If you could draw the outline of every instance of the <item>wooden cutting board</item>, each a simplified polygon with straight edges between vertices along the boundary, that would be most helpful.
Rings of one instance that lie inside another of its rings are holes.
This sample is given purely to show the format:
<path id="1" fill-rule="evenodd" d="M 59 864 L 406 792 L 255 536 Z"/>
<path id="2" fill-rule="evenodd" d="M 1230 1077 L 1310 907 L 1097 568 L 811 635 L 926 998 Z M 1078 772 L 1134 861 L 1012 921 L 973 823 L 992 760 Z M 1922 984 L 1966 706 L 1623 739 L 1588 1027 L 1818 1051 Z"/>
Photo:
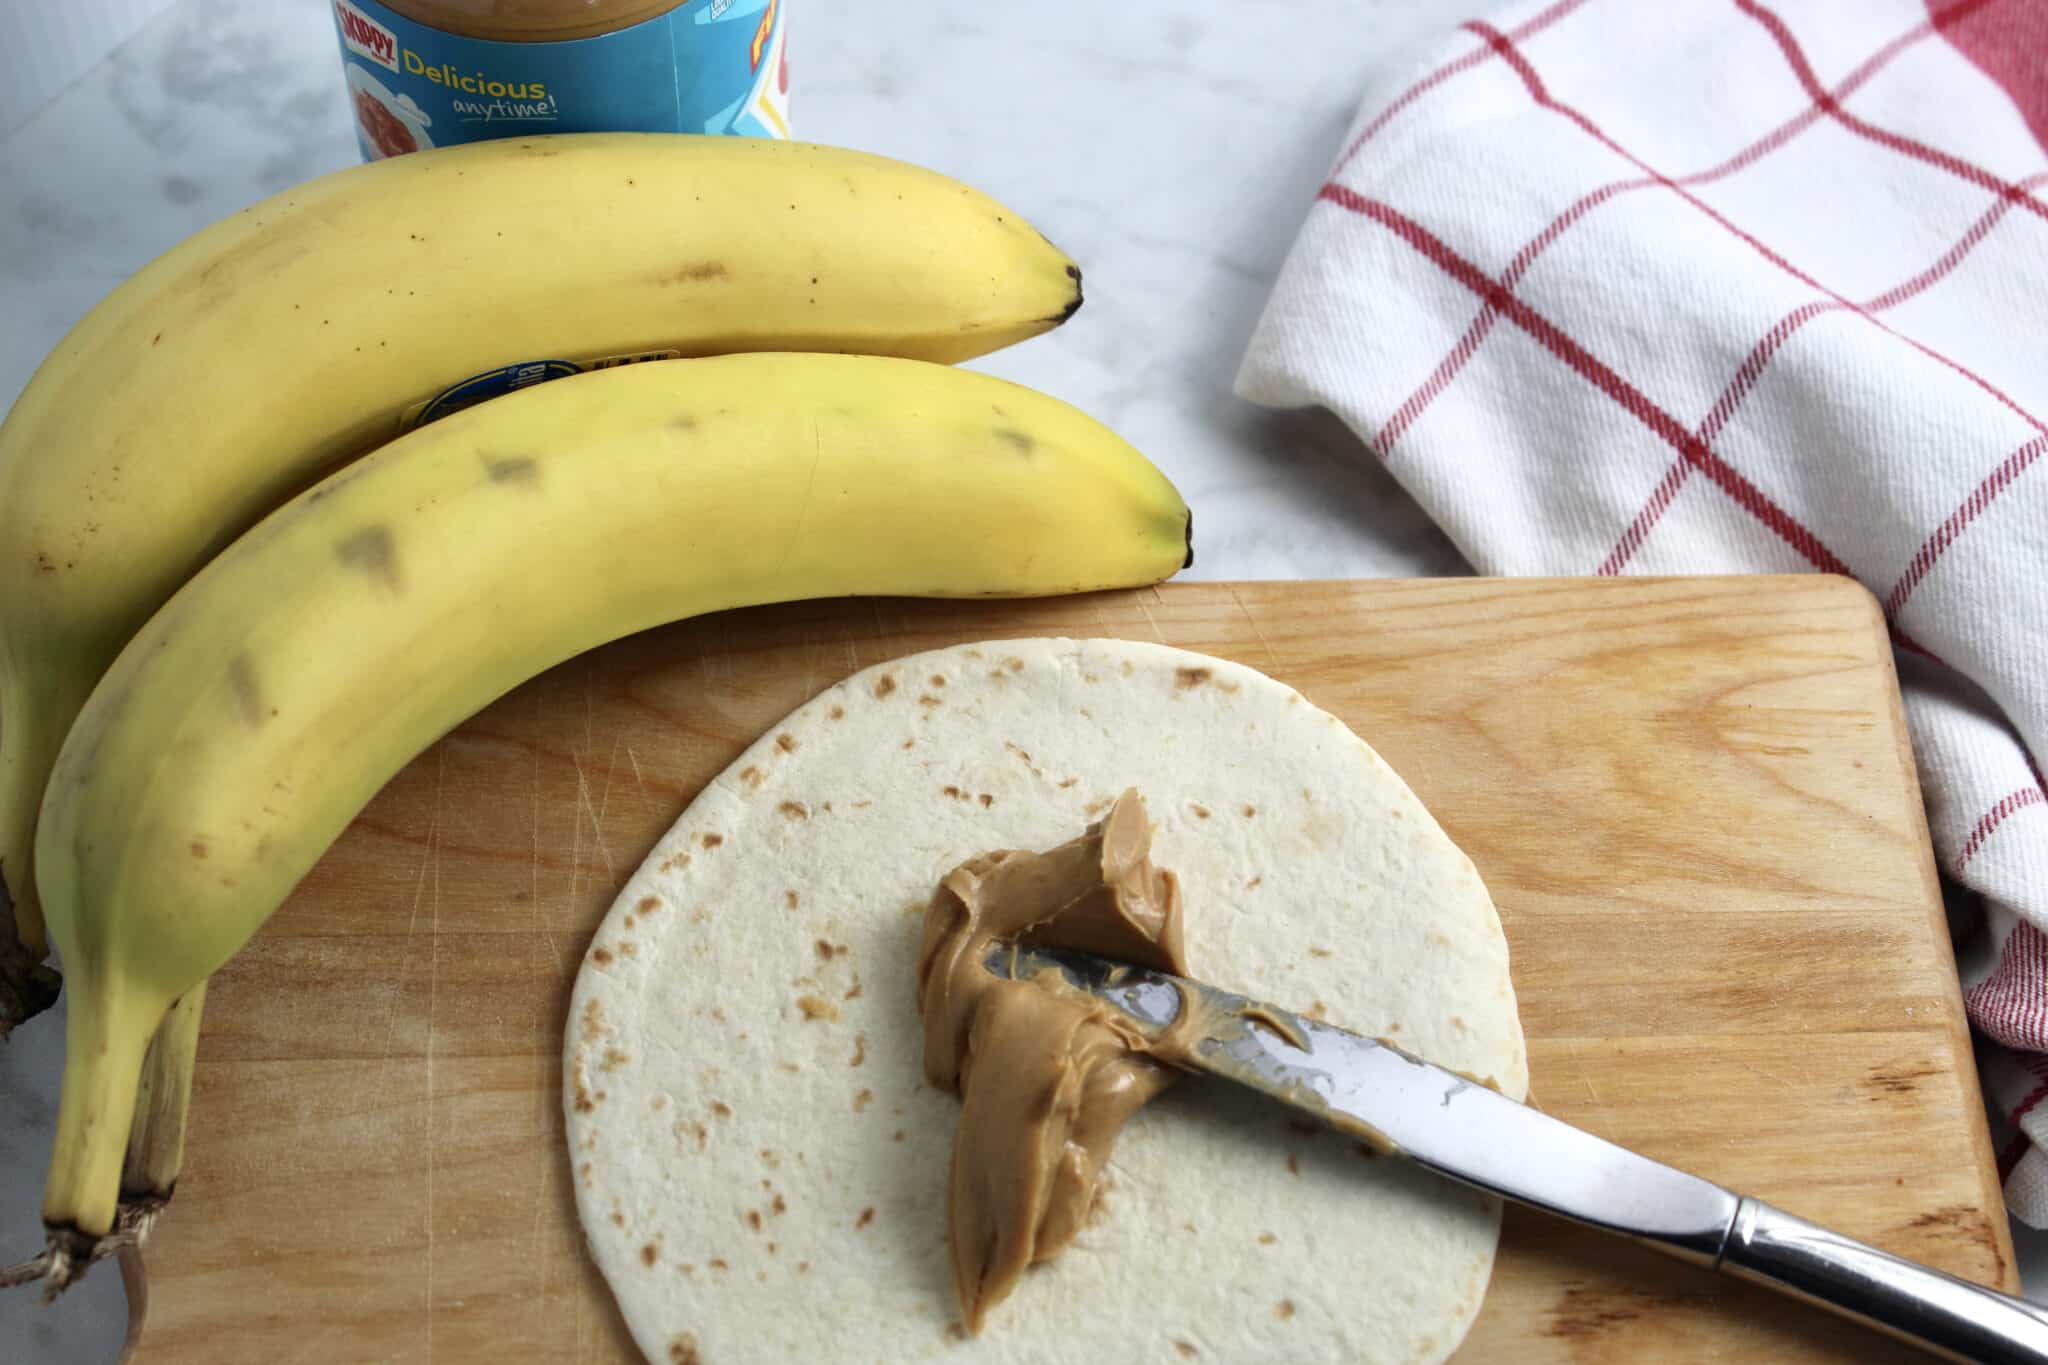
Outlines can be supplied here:
<path id="1" fill-rule="evenodd" d="M 1541 1105 L 1568 1121 L 1905 1255 L 2011 1290 L 2017 1281 L 1884 628 L 1870 598 L 1846 579 L 1772 578 L 1175 584 L 1147 591 L 1024 603 L 824 602 L 724 614 L 633 638 L 566 664 L 493 706 L 399 774 L 211 990 L 196 1082 L 188 1171 L 151 1247 L 142 1361 L 611 1361 L 633 1352 L 605 1286 L 582 1254 L 562 1146 L 559 1054 L 568 992 L 588 939 L 620 885 L 702 785 L 778 717 L 842 675 L 895 655 L 980 638 L 1064 634 L 1151 639 L 1236 658 L 1288 682 L 1347 721 L 1394 765 L 1478 865 L 1501 908 Z M 1511 1212 L 1492 1288 L 1460 1361 L 1891 1360 L 1892 1347 L 1820 1314 L 1596 1235 Z"/>

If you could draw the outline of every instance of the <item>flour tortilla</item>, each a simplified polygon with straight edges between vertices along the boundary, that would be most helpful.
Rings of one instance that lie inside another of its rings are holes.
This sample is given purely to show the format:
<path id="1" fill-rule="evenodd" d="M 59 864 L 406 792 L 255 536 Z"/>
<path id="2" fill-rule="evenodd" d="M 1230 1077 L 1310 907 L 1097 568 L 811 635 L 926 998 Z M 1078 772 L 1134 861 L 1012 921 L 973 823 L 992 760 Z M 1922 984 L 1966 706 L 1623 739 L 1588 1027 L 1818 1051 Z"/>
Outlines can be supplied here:
<path id="1" fill-rule="evenodd" d="M 1123 1131 L 1098 1217 L 1058 1261 L 1032 1271 L 976 1339 L 960 1340 L 945 1238 L 946 1178 L 959 1101 L 924 1084 L 913 972 L 925 906 L 940 877 L 968 856 L 997 847 L 1043 848 L 1074 837 L 1127 785 L 1139 789 L 1156 824 L 1154 859 L 1183 879 L 1188 953 L 1197 976 L 1379 1036 L 1524 1096 L 1526 1057 L 1498 918 L 1477 873 L 1398 776 L 1340 722 L 1264 674 L 1221 660 L 1140 642 L 1038 639 L 983 643 L 904 658 L 854 675 L 792 714 L 707 787 L 634 876 L 595 937 L 574 988 L 565 1049 L 565 1109 L 576 1200 L 589 1245 L 640 1347 L 653 1362 L 974 1361 L 1437 1361 L 1453 1351 L 1480 1307 L 1498 1235 L 1498 1205 L 1328 1132 L 1300 1132 L 1277 1107 L 1213 1081 L 1184 1080 Z"/>

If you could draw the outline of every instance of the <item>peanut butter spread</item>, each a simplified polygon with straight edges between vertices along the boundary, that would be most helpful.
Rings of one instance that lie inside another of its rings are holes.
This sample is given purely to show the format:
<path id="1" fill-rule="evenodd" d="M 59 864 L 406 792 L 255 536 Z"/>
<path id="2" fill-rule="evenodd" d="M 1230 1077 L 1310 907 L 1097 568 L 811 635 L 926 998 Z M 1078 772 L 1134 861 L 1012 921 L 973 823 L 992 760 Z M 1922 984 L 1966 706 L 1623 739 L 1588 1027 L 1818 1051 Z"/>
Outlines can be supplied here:
<path id="1" fill-rule="evenodd" d="M 928 1080 L 963 1097 L 949 1183 L 948 1230 L 955 1285 L 966 1328 L 977 1333 L 988 1310 L 1007 1296 L 1028 1266 L 1054 1258 L 1072 1241 L 1095 1205 L 1101 1173 L 1123 1123 L 1171 1083 L 1178 1037 L 1151 1039 L 1121 1015 L 1049 972 L 1021 981 L 998 978 L 983 967 L 991 944 L 1000 941 L 1070 948 L 1185 976 L 1181 901 L 1176 878 L 1150 864 L 1150 829 L 1141 797 L 1128 790 L 1081 837 L 1043 853 L 999 850 L 972 858 L 945 876 L 927 911 L 918 970 L 918 1002 L 925 1026 L 924 1065 Z"/>

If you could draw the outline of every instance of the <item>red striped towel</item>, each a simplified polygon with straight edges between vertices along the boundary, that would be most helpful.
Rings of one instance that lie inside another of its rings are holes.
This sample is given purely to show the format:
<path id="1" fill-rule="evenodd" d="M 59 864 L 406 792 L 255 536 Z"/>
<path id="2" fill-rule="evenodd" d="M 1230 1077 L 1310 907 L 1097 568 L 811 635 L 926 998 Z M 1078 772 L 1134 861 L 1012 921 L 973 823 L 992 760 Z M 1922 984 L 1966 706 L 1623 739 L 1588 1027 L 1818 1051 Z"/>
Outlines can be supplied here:
<path id="1" fill-rule="evenodd" d="M 2048 1114 L 2048 585 L 2048 38 L 2048 5 L 2036 0 L 1842 0 L 1561 0 L 1464 25 L 1416 80 L 1369 92 L 1252 338 L 1237 387 L 1262 404 L 1326 406 L 1341 416 L 1484 574 L 1690 573 L 1813 570 L 1855 575 L 1882 603 L 1896 646 L 1934 842 L 1945 873 L 1984 897 L 1992 934 L 1964 992 L 1972 1022 L 1998 1045 L 1984 1070 L 1993 1101 L 2021 1130 L 2005 1153 L 2008 1204 L 2030 1224 L 2048 1224 Z"/>

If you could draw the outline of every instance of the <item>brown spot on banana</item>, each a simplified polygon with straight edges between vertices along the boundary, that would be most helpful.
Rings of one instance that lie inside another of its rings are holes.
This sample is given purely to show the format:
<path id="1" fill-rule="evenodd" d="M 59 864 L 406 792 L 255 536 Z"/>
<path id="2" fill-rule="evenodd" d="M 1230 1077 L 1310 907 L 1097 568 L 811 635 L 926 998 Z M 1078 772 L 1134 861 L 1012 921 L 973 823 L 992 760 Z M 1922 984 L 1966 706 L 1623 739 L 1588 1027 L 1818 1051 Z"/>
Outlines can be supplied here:
<path id="1" fill-rule="evenodd" d="M 678 270 L 671 281 L 663 281 L 676 283 L 703 282 L 730 278 L 730 270 L 723 262 L 715 261 L 688 262 Z"/>
<path id="2" fill-rule="evenodd" d="M 308 505 L 315 504 L 331 496 L 342 488 L 353 482 L 363 474 L 364 466 L 358 462 L 329 477 L 313 488 L 304 496 Z"/>
<path id="3" fill-rule="evenodd" d="M 401 586 L 394 539 L 389 528 L 382 525 L 372 525 L 355 532 L 336 544 L 335 553 L 339 562 L 345 566 L 362 571 L 381 586 L 393 592 L 399 591 Z"/>
<path id="4" fill-rule="evenodd" d="M 486 456 L 482 458 L 487 479 L 496 484 L 517 484 L 532 486 L 538 483 L 538 465 L 532 457 L 492 457 Z"/>
<path id="5" fill-rule="evenodd" d="M 252 660 L 247 653 L 238 653 L 228 666 L 228 681 L 240 718 L 251 727 L 261 726 L 272 712 L 266 706 Z"/>

